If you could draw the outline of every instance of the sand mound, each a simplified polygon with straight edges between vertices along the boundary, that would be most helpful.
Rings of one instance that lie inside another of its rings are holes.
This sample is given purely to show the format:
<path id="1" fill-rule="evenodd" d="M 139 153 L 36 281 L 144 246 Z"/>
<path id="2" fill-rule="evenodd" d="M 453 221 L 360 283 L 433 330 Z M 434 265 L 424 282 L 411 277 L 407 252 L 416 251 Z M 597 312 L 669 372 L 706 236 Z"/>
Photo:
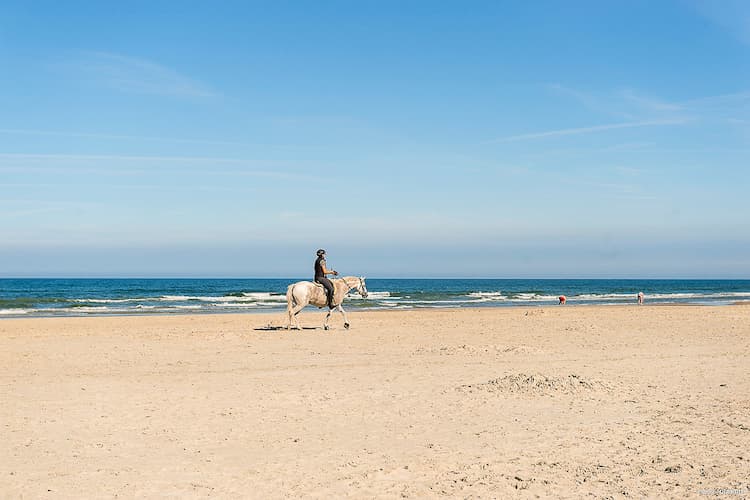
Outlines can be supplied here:
<path id="1" fill-rule="evenodd" d="M 519 345 L 515 346 L 502 346 L 501 352 L 505 353 L 528 354 L 537 354 L 542 352 L 542 350 L 532 347 L 524 345 Z"/>
<path id="2" fill-rule="evenodd" d="M 459 386 L 457 389 L 464 392 L 498 392 L 514 394 L 532 394 L 536 395 L 555 394 L 575 394 L 585 392 L 607 392 L 612 389 L 608 384 L 600 380 L 589 379 L 573 374 L 561 377 L 549 376 L 541 374 L 532 374 L 518 373 L 490 380 L 486 382 Z"/>

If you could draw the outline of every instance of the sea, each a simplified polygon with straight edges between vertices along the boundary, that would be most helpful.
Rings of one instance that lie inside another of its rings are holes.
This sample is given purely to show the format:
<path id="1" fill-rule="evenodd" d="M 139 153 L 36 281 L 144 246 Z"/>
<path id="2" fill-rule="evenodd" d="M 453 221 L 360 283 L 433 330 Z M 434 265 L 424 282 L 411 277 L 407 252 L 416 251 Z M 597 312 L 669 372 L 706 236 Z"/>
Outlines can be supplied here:
<path id="1" fill-rule="evenodd" d="M 721 306 L 750 300 L 750 280 L 675 280 L 571 279 L 385 279 L 367 278 L 366 283 L 369 294 L 366 299 L 352 291 L 343 304 L 346 310 L 370 310 L 442 308 L 501 307 L 517 306 L 530 307 L 556 305 L 561 294 L 567 297 L 566 307 L 578 305 L 631 305 L 636 303 L 638 291 L 645 294 L 645 304 L 693 304 Z M 123 315 L 283 312 L 286 307 L 286 290 L 288 285 L 301 279 L 132 279 L 7 279 L 0 279 L 0 318 Z"/>

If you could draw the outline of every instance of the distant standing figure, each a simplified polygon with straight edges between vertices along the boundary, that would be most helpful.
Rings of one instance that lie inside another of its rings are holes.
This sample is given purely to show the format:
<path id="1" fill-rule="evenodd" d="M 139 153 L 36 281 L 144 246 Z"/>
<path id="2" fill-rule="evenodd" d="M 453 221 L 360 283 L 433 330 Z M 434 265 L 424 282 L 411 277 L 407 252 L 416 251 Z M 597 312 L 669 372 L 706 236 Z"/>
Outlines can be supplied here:
<path id="1" fill-rule="evenodd" d="M 566 302 L 566 296 L 562 295 L 560 296 L 559 297 L 559 305 L 564 305 Z"/>
<path id="2" fill-rule="evenodd" d="M 643 305 L 644 301 L 644 294 L 643 292 L 639 292 L 637 295 L 637 301 L 639 305 Z"/>

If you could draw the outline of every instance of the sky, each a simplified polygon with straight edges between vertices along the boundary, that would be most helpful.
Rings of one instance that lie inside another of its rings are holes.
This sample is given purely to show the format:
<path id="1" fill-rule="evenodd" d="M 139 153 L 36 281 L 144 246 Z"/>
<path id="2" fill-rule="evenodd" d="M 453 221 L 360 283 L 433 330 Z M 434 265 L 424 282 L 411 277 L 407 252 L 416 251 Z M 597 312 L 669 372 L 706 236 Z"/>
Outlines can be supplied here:
<path id="1" fill-rule="evenodd" d="M 157 277 L 303 277 L 311 274 L 317 248 L 327 249 L 329 266 L 345 274 L 387 277 L 586 278 L 750 278 L 750 3 L 739 1 L 539 1 L 523 2 L 443 1 L 199 2 L 150 0 L 127 2 L 4 1 L 0 6 L 0 277 Z"/>

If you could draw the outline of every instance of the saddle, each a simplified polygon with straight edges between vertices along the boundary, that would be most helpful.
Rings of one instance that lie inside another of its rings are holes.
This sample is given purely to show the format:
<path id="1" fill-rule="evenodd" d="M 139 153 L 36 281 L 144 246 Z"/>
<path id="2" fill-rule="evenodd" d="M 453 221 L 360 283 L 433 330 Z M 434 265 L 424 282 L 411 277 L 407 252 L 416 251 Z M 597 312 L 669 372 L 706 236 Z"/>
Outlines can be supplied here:
<path id="1" fill-rule="evenodd" d="M 312 281 L 313 285 L 320 289 L 322 293 L 324 298 L 326 298 L 326 291 L 324 286 L 318 282 Z M 334 291 L 334 298 L 332 299 L 335 303 L 335 288 Z M 321 306 L 318 306 L 319 309 L 327 306 L 325 305 Z"/>

